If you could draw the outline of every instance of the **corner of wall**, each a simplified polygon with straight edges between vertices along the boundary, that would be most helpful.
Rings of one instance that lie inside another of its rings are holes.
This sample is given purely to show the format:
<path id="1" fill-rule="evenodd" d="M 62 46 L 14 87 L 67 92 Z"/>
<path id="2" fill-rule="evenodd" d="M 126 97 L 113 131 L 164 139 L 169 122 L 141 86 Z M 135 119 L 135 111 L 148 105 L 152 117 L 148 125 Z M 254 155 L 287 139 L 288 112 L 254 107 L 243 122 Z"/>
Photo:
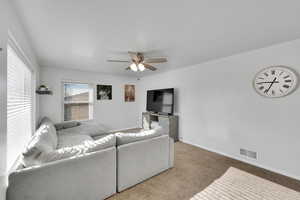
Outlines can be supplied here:
<path id="1" fill-rule="evenodd" d="M 6 178 L 7 180 L 6 176 L 0 176 L 0 200 L 5 200 L 6 198 L 7 181 Z"/>
<path id="2" fill-rule="evenodd" d="M 6 96 L 7 98 L 6 92 L 7 94 L 6 87 L 7 89 L 6 81 L 7 67 L 6 69 L 7 57 L 6 49 L 7 37 L 7 22 L 5 4 L 3 8 L 1 3 L 0 12 L 0 48 L 2 48 L 2 51 L 0 51 L 0 115 L 1 113 L 0 124 L 0 200 L 5 200 L 6 182 L 6 175 L 5 177 L 6 171 L 6 119 L 1 116 L 5 116 L 6 116 Z M 6 1 L 2 3 L 7 3 Z"/>

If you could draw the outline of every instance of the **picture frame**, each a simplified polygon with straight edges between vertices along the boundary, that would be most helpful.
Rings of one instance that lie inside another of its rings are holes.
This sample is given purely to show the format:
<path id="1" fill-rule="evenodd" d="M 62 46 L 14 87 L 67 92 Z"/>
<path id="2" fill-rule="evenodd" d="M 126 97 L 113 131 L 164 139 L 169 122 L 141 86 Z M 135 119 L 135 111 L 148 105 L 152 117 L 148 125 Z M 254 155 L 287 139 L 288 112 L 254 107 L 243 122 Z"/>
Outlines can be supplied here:
<path id="1" fill-rule="evenodd" d="M 97 100 L 112 100 L 112 85 L 97 85 Z"/>
<path id="2" fill-rule="evenodd" d="M 129 84 L 125 84 L 124 89 L 124 98 L 125 102 L 135 102 L 135 85 Z"/>

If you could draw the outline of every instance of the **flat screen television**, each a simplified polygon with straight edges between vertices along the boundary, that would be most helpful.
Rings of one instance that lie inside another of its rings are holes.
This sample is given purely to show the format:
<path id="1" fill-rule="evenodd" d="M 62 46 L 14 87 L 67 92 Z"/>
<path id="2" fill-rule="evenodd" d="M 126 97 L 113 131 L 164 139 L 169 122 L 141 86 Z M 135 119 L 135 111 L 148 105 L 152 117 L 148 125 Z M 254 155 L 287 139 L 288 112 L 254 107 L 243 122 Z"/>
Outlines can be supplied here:
<path id="1" fill-rule="evenodd" d="M 174 104 L 174 88 L 167 88 L 169 89 L 150 90 L 147 91 L 147 103 L 146 110 L 150 112 L 154 112 L 164 114 L 173 114 Z"/>

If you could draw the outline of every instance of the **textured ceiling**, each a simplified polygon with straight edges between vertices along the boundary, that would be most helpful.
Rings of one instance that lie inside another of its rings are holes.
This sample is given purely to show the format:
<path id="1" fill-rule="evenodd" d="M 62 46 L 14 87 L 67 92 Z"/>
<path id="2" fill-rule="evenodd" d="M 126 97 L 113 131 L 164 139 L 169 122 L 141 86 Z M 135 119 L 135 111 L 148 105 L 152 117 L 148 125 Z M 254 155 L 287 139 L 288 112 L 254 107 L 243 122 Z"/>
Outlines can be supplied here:
<path id="1" fill-rule="evenodd" d="M 30 36 L 41 66 L 59 67 L 126 75 L 136 75 L 143 76 L 154 72 L 133 73 L 124 70 L 127 65 L 123 63 L 106 63 L 108 58 L 121 59 L 127 58 L 126 51 L 150 51 L 149 56 L 164 56 L 168 57 L 169 62 L 165 64 L 156 64 L 159 70 L 154 73 L 191 65 L 226 56 L 290 40 L 300 38 L 300 0 L 293 0 L 278 1 L 274 0 L 194 0 L 181 1 L 173 0 L 130 0 L 111 0 L 107 1 L 99 0 L 14 0 L 15 5 Z"/>

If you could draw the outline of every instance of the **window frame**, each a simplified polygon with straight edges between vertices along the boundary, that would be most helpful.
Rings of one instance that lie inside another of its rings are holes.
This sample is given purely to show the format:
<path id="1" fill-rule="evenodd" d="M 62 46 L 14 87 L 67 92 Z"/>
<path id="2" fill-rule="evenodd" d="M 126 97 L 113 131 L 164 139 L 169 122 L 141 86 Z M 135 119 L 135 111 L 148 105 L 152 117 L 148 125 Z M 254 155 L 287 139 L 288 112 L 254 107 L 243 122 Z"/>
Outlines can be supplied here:
<path id="1" fill-rule="evenodd" d="M 92 121 L 94 119 L 94 115 L 95 97 L 95 90 L 94 88 L 95 84 L 87 82 L 82 81 L 66 80 L 62 80 L 61 83 L 61 102 L 62 100 L 61 109 L 62 111 L 61 116 L 62 122 L 68 122 L 77 121 L 81 122 Z M 65 87 L 64 88 L 65 84 L 85 84 L 89 85 L 90 88 L 93 94 L 92 95 L 92 101 L 88 103 L 92 108 L 92 110 L 90 114 L 89 115 L 89 119 L 76 120 L 72 120 L 66 121 L 64 117 L 65 111 L 64 107 L 65 103 L 64 99 L 65 97 L 64 91 Z"/>

